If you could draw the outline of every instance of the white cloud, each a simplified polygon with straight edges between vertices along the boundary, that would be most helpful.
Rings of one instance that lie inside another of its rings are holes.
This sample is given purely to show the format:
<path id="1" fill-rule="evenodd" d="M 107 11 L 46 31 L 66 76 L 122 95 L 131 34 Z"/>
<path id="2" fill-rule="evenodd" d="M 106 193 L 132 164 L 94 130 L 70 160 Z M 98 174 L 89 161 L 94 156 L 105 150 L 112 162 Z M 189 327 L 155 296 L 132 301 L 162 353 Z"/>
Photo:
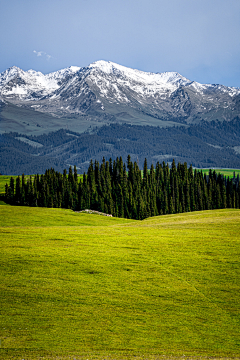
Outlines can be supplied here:
<path id="1" fill-rule="evenodd" d="M 37 57 L 45 56 L 47 59 L 48 61 L 51 57 L 52 59 L 52 56 L 43 51 L 38 51 L 34 50 L 33 53 L 34 53 L 38 56 Z"/>
<path id="2" fill-rule="evenodd" d="M 45 53 L 41 51 L 39 52 L 35 50 L 33 52 L 39 57 L 43 55 L 44 53 L 45 55 Z"/>

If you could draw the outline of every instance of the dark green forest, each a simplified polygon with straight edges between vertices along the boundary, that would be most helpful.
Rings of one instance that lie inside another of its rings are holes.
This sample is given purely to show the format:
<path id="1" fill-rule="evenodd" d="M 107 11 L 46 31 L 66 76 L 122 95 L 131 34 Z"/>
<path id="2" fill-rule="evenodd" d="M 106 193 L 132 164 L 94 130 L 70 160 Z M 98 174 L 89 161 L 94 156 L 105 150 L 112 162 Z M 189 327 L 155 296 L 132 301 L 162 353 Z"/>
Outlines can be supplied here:
<path id="1" fill-rule="evenodd" d="M 105 125 L 99 128 L 92 128 L 87 132 L 81 134 L 64 129 L 37 136 L 14 133 L 4 133 L 0 135 L 0 174 L 27 174 L 44 173 L 47 168 L 52 168 L 61 172 L 70 165 L 76 164 L 78 171 L 82 173 L 87 171 L 91 158 L 101 161 L 103 157 L 115 159 L 120 156 L 125 160 L 130 153 L 133 161 L 138 161 L 139 167 L 143 169 L 145 158 L 156 166 L 157 162 L 172 162 L 173 157 L 177 162 L 192 164 L 196 168 L 240 168 L 240 120 L 238 117 L 229 122 L 221 121 L 201 122 L 196 124 L 162 128 L 155 126 L 141 126 L 126 124 L 115 124 Z"/>
<path id="2" fill-rule="evenodd" d="M 188 167 L 186 162 L 175 164 L 174 158 L 170 167 L 165 162 L 152 165 L 149 170 L 146 158 L 142 172 L 137 162 L 132 162 L 128 154 L 127 163 L 123 163 L 122 157 L 107 161 L 103 158 L 101 165 L 97 160 L 91 161 L 87 171 L 79 181 L 76 166 L 70 167 L 68 173 L 65 169 L 62 173 L 54 170 L 53 168 L 46 170 L 45 174 L 32 176 L 27 181 L 24 175 L 16 177 L 16 181 L 12 178 L 5 188 L 5 199 L 9 204 L 28 206 L 51 207 L 72 209 L 76 211 L 87 209 L 97 210 L 118 217 L 123 217 L 133 219 L 142 219 L 153 216 L 194 211 L 227 208 L 240 208 L 240 197 L 239 176 L 232 179 L 227 178 L 209 169 L 209 175 L 203 175 L 202 171 L 194 170 L 192 166 Z"/>

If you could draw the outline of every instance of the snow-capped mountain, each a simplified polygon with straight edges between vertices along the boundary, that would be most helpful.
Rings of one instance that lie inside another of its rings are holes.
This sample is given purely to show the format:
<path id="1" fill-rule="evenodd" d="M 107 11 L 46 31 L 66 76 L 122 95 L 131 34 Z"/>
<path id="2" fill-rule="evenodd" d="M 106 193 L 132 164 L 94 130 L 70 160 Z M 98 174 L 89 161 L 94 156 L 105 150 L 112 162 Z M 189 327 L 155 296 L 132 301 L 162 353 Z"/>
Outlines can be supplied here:
<path id="1" fill-rule="evenodd" d="M 10 68 L 0 74 L 0 172 L 10 174 L 44 172 L 47 167 L 55 167 L 59 170 L 75 164 L 83 171 L 87 170 L 90 160 L 95 158 L 99 161 L 102 157 L 115 159 L 118 155 L 126 159 L 128 154 L 142 164 L 146 156 L 151 164 L 160 161 L 172 162 L 173 157 L 178 161 L 191 163 L 197 167 L 226 167 L 239 168 L 240 158 L 240 127 L 239 123 L 240 113 L 240 89 L 212 84 L 201 84 L 190 80 L 175 72 L 149 73 L 125 67 L 112 62 L 98 61 L 86 67 L 73 66 L 46 75 L 33 70 L 24 71 L 16 67 Z M 205 122 L 217 119 L 221 122 Z"/>
<path id="2" fill-rule="evenodd" d="M 74 66 L 45 75 L 39 72 L 32 70 L 24 71 L 17 67 L 13 66 L 4 72 L 0 74 L 0 92 L 2 97 L 15 99 L 18 98 L 22 100 L 30 100 L 38 98 L 51 93 L 57 89 L 61 86 L 61 81 L 66 78 L 77 72 L 80 68 Z"/>
<path id="3" fill-rule="evenodd" d="M 197 122 L 201 120 L 211 120 L 215 119 L 224 120 L 230 120 L 240 114 L 240 89 L 228 87 L 221 85 L 211 85 L 201 84 L 190 80 L 175 72 L 149 73 L 125 67 L 109 61 L 97 61 L 86 67 L 81 67 L 74 66 L 45 75 L 34 70 L 24 71 L 14 66 L 0 74 L 0 100 L 7 103 L 37 111 L 54 115 L 58 117 L 80 116 L 84 115 L 97 121 L 113 122 L 117 121 L 147 125 L 148 123 L 162 126 L 168 124 Z"/>

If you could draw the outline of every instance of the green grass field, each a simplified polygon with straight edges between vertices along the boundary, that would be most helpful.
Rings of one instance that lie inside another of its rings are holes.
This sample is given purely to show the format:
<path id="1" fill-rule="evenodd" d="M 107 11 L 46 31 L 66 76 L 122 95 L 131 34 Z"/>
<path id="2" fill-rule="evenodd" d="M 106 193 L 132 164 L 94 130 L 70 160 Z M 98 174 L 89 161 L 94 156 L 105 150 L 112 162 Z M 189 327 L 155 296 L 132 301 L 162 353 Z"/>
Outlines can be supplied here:
<path id="1" fill-rule="evenodd" d="M 0 355 L 2 359 L 118 359 L 221 358 L 236 358 L 240 356 L 240 219 L 240 210 L 229 209 L 161 216 L 139 221 L 76 213 L 70 210 L 5 206 L 0 206 L 1 260 L 1 342 Z"/>
<path id="2" fill-rule="evenodd" d="M 9 184 L 11 176 L 8 175 L 0 175 L 0 194 L 4 194 L 5 192 L 5 187 L 6 183 Z M 15 180 L 17 177 L 18 176 L 12 176 Z"/>
<path id="3" fill-rule="evenodd" d="M 229 176 L 229 178 L 233 178 L 234 174 L 235 171 L 235 176 L 239 175 L 240 177 L 240 170 L 238 169 L 214 169 L 217 174 L 220 173 L 227 177 Z M 209 174 L 209 169 L 202 169 L 203 174 Z"/>

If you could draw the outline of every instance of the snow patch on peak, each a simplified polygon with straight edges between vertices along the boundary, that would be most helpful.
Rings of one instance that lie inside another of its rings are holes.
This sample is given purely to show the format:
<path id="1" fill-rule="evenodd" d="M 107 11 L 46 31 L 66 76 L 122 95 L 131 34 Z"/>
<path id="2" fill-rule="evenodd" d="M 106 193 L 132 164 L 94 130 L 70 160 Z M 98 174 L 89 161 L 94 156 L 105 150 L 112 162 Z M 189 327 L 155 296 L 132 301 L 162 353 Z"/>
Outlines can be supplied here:
<path id="1" fill-rule="evenodd" d="M 40 72 L 36 71 L 32 69 L 29 70 L 25 72 L 31 75 L 38 76 L 40 76 L 38 75 L 42 76 L 44 75 Z"/>
<path id="2" fill-rule="evenodd" d="M 72 72 L 76 72 L 80 70 L 81 68 L 82 67 L 74 66 L 70 66 L 69 68 Z"/>
<path id="3" fill-rule="evenodd" d="M 12 88 L 12 89 L 7 92 L 4 92 L 8 95 L 19 95 L 19 96 L 23 95 L 27 95 L 28 93 L 27 89 L 24 88 L 17 85 L 16 86 Z"/>
<path id="4" fill-rule="evenodd" d="M 165 72 L 161 73 L 157 73 L 156 75 L 159 75 L 163 83 L 176 83 L 174 84 L 180 83 L 185 85 L 186 84 L 191 82 L 191 81 L 181 75 L 177 72 Z"/>
<path id="5" fill-rule="evenodd" d="M 110 61 L 99 60 L 89 65 L 89 68 L 97 68 L 104 72 L 109 74 L 112 73 L 116 72 L 116 70 L 122 71 L 123 72 L 129 70 L 134 70 L 115 63 Z"/>

